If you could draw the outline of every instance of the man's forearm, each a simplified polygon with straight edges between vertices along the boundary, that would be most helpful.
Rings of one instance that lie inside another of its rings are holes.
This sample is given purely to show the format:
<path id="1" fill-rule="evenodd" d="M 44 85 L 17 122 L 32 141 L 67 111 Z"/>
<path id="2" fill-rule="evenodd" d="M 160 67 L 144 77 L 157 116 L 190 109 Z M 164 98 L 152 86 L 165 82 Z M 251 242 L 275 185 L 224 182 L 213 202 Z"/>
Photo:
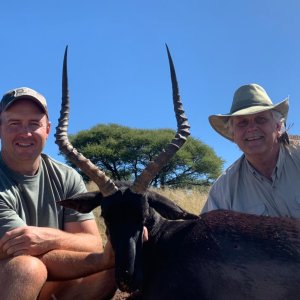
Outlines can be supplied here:
<path id="1" fill-rule="evenodd" d="M 97 253 L 79 252 L 64 250 L 53 250 L 39 257 L 47 267 L 48 273 L 48 280 L 68 280 L 87 276 L 107 269 L 113 268 L 113 263 L 107 257 L 104 253 Z"/>
<path id="2" fill-rule="evenodd" d="M 53 249 L 60 250 L 58 249 L 75 251 L 92 252 L 100 252 L 104 249 L 103 248 L 102 242 L 100 238 L 98 240 L 94 235 L 83 233 L 78 233 L 76 234 L 64 232 L 60 231 L 60 232 L 56 239 L 55 238 L 53 242 L 55 243 Z"/>

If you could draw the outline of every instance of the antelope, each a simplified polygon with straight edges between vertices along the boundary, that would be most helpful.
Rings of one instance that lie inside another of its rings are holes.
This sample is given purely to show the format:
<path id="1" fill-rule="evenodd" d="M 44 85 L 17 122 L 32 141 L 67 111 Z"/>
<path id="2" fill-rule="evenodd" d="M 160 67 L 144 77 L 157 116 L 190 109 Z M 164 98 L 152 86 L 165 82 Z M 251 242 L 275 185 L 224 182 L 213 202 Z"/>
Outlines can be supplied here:
<path id="1" fill-rule="evenodd" d="M 74 148 L 68 138 L 67 132 L 69 117 L 69 98 L 67 68 L 67 47 L 64 55 L 62 87 L 62 107 L 58 125 L 56 129 L 56 141 L 61 152 L 98 185 L 99 191 L 82 194 L 58 202 L 63 206 L 72 208 L 82 212 L 88 212 L 99 206 L 106 225 L 111 243 L 115 253 L 115 275 L 117 284 L 120 290 L 129 292 L 140 291 L 142 299 L 212 299 L 216 300 L 227 299 L 237 300 L 244 299 L 298 299 L 300 294 L 300 220 L 259 216 L 223 210 L 212 211 L 199 216 L 188 213 L 168 199 L 155 192 L 148 190 L 148 186 L 153 179 L 183 145 L 190 133 L 190 127 L 181 103 L 174 65 L 167 46 L 173 93 L 173 101 L 177 125 L 176 135 L 161 153 L 149 164 L 131 185 L 116 183 Z M 148 241 L 143 242 L 143 233 L 145 227 L 148 232 Z"/>

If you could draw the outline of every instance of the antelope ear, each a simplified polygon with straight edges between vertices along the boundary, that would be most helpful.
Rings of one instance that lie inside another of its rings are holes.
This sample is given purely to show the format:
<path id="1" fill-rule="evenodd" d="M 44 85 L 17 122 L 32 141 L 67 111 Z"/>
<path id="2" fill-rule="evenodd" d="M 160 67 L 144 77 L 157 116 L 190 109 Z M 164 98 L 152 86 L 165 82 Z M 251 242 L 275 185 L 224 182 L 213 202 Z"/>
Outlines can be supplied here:
<path id="1" fill-rule="evenodd" d="M 196 219 L 199 217 L 186 211 L 172 201 L 165 197 L 161 195 L 157 196 L 156 194 L 156 196 L 148 198 L 148 202 L 150 207 L 151 207 L 155 210 L 162 216 L 165 218 L 172 220 L 178 220 L 182 219 L 183 220 Z"/>
<path id="2" fill-rule="evenodd" d="M 70 208 L 82 213 L 87 213 L 91 211 L 95 208 L 99 206 L 100 206 L 101 203 L 103 198 L 102 194 L 98 191 L 96 192 L 90 192 L 79 194 L 76 195 L 70 198 L 58 201 L 56 201 L 58 204 L 64 206 L 62 207 Z"/>

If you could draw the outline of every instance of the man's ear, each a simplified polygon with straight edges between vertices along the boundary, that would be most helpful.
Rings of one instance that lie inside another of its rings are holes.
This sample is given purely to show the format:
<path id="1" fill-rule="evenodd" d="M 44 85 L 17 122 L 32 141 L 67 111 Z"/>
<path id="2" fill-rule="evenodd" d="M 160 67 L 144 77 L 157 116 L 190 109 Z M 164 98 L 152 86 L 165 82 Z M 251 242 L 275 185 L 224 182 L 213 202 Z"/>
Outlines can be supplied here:
<path id="1" fill-rule="evenodd" d="M 282 132 L 281 131 L 282 127 L 281 129 L 282 126 L 280 122 L 277 122 L 276 125 L 277 137 L 281 137 L 280 136 Z"/>
<path id="2" fill-rule="evenodd" d="M 46 131 L 48 135 L 49 135 L 51 127 L 51 122 L 49 121 L 48 120 L 47 125 Z M 1 127 L 1 123 L 0 125 Z"/>

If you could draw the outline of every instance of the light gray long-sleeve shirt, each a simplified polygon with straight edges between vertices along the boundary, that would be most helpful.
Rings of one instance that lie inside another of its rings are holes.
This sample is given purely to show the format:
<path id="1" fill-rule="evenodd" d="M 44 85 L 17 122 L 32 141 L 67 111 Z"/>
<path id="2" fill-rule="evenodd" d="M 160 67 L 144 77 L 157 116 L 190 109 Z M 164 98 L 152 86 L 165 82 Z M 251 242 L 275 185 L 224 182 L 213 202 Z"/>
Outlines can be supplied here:
<path id="1" fill-rule="evenodd" d="M 209 193 L 208 199 L 201 213 L 218 209 L 226 209 L 260 215 L 275 216 L 284 216 L 300 218 L 300 146 L 292 145 L 287 146 L 281 145 L 277 163 L 272 175 L 272 181 L 258 173 L 249 163 L 243 155 L 222 174 L 213 185 Z"/>

